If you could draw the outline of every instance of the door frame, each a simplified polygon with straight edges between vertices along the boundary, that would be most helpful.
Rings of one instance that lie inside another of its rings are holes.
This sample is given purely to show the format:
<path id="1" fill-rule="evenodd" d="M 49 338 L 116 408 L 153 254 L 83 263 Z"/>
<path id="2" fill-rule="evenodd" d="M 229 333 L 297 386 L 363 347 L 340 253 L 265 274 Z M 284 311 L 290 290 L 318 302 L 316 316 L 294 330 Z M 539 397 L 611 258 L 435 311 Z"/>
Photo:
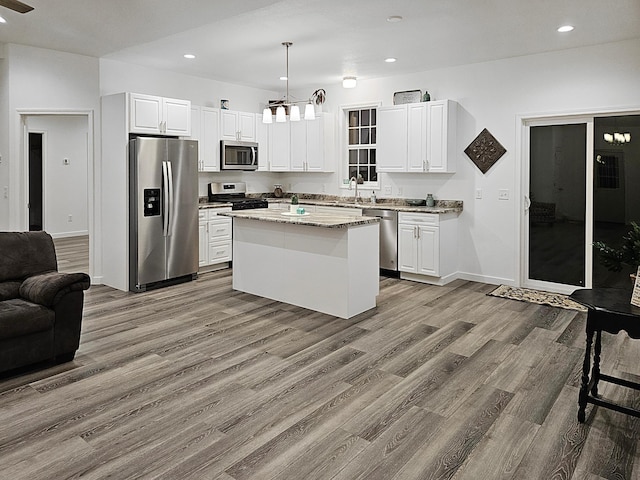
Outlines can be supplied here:
<path id="1" fill-rule="evenodd" d="M 516 164 L 516 217 L 516 241 L 515 278 L 517 287 L 525 287 L 560 293 L 568 294 L 581 287 L 539 281 L 529 282 L 527 278 L 528 246 L 528 199 L 524 194 L 528 192 L 529 178 L 529 129 L 531 125 L 536 126 L 575 123 L 587 123 L 586 153 L 587 159 L 587 170 L 586 179 L 587 185 L 585 220 L 586 235 L 585 248 L 585 288 L 590 288 L 592 281 L 593 257 L 592 253 L 593 233 L 593 225 L 588 222 L 593 219 L 593 168 L 594 142 L 594 123 L 596 117 L 601 117 L 627 115 L 640 115 L 640 107 L 635 106 L 616 109 L 594 109 L 586 111 L 536 113 L 516 115 Z"/>
<path id="2" fill-rule="evenodd" d="M 17 196 L 20 200 L 18 204 L 18 217 L 21 223 L 17 229 L 28 230 L 28 211 L 27 207 L 28 197 L 28 175 L 29 155 L 28 148 L 29 142 L 28 138 L 29 130 L 27 121 L 29 117 L 40 116 L 84 116 L 87 122 L 87 200 L 89 243 L 89 275 L 92 279 L 92 284 L 96 272 L 100 269 L 98 252 L 100 251 L 99 240 L 96 228 L 96 212 L 95 193 L 96 185 L 93 180 L 95 164 L 94 129 L 94 110 L 28 109 L 17 109 L 20 119 L 21 138 L 22 136 L 20 151 L 22 160 L 19 167 L 19 176 L 20 180 L 17 186 L 20 191 Z"/>

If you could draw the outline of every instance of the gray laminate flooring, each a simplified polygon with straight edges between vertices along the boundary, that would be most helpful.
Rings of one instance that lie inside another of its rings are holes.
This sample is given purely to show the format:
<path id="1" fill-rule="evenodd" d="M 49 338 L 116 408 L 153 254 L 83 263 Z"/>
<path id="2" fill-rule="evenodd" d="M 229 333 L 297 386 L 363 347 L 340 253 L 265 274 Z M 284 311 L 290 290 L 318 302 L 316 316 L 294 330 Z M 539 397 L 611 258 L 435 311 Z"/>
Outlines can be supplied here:
<path id="1" fill-rule="evenodd" d="M 586 314 L 487 296 L 494 286 L 457 280 L 444 288 L 381 277 L 378 307 L 347 321 L 231 290 L 231 270 L 202 274 L 197 281 L 141 294 L 124 293 L 105 286 L 93 286 L 86 294 L 81 348 L 73 362 L 0 378 L 0 479 L 137 478 L 246 480 L 376 479 L 640 479 L 638 456 L 639 420 L 589 405 L 586 425 L 577 424 L 576 413 Z M 640 373 L 640 344 L 623 334 L 603 338 L 603 371 L 638 380 Z M 608 398 L 640 407 L 640 394 L 605 383 L 600 391 Z"/>

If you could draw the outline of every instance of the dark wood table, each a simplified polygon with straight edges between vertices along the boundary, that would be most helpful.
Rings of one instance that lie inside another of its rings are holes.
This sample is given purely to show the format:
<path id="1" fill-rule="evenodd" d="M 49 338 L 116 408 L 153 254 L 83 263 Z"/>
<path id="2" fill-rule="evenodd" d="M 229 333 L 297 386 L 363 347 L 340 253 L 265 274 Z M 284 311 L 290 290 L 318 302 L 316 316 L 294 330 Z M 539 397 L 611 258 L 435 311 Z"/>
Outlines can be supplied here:
<path id="1" fill-rule="evenodd" d="M 630 304 L 631 290 L 610 288 L 578 289 L 568 297 L 576 302 L 581 304 L 588 308 L 586 331 L 586 345 L 581 386 L 578 402 L 579 406 L 578 419 L 582 424 L 585 420 L 586 403 L 590 403 L 640 418 L 640 411 L 606 401 L 598 397 L 598 384 L 600 380 L 635 389 L 640 391 L 640 384 L 600 373 L 601 336 L 603 331 L 612 334 L 617 334 L 621 331 L 625 331 L 632 339 L 640 339 L 640 309 Z M 594 333 L 596 337 L 594 346 L 593 365 L 589 376 L 591 365 L 591 351 Z"/>

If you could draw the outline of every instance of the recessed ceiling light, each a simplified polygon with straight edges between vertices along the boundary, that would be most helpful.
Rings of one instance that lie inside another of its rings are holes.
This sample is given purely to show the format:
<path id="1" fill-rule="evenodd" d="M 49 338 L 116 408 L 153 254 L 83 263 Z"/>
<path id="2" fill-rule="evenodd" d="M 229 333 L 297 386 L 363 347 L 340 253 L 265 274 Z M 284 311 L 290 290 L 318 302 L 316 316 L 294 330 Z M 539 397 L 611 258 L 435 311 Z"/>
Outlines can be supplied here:
<path id="1" fill-rule="evenodd" d="M 572 31 L 575 28 L 571 25 L 565 25 L 558 28 L 557 31 L 561 33 L 564 33 Z"/>
<path id="2" fill-rule="evenodd" d="M 386 57 L 384 61 L 388 63 L 393 63 L 397 61 L 397 59 L 393 57 L 388 57 L 387 59 Z"/>
<path id="3" fill-rule="evenodd" d="M 402 16 L 395 15 L 387 17 L 387 21 L 391 23 L 396 23 L 402 21 L 403 17 Z"/>
<path id="4" fill-rule="evenodd" d="M 6 21 L 1 15 L 0 18 L 0 23 L 6 23 Z"/>
<path id="5" fill-rule="evenodd" d="M 196 58 L 195 55 L 191 54 L 184 54 L 184 58 L 189 59 L 194 59 Z"/>
<path id="6" fill-rule="evenodd" d="M 288 77 L 286 76 L 282 76 L 278 78 L 283 81 L 289 80 L 288 79 Z"/>

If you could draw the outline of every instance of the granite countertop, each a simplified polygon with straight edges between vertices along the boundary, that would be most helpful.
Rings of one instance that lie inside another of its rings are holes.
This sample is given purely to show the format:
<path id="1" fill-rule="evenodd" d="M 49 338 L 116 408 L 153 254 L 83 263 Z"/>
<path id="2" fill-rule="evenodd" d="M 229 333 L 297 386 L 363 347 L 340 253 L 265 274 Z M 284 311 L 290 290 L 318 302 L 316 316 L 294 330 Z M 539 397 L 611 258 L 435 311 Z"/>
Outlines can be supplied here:
<path id="1" fill-rule="evenodd" d="M 392 210 L 402 212 L 429 213 L 439 214 L 452 213 L 460 213 L 463 209 L 463 202 L 452 200 L 437 200 L 433 207 L 421 206 L 412 206 L 406 203 L 406 200 L 400 199 L 381 199 L 377 203 L 363 202 L 356 203 L 347 201 L 345 199 L 339 200 L 318 199 L 299 197 L 300 204 L 340 207 L 345 208 L 353 208 L 387 210 Z M 290 198 L 267 198 L 269 203 L 290 203 Z"/>
<path id="2" fill-rule="evenodd" d="M 200 209 L 219 208 L 228 207 L 232 207 L 232 203 L 224 202 L 209 202 L 208 200 L 202 201 L 202 199 L 201 198 L 198 208 Z"/>
<path id="3" fill-rule="evenodd" d="M 308 213 L 301 215 L 292 215 L 287 212 L 263 208 L 261 209 L 241 210 L 230 212 L 225 212 L 218 214 L 231 217 L 289 224 L 295 224 L 328 228 L 346 228 L 354 226 L 375 223 L 379 223 L 379 218 L 375 217 L 341 215 L 312 213 Z"/>

